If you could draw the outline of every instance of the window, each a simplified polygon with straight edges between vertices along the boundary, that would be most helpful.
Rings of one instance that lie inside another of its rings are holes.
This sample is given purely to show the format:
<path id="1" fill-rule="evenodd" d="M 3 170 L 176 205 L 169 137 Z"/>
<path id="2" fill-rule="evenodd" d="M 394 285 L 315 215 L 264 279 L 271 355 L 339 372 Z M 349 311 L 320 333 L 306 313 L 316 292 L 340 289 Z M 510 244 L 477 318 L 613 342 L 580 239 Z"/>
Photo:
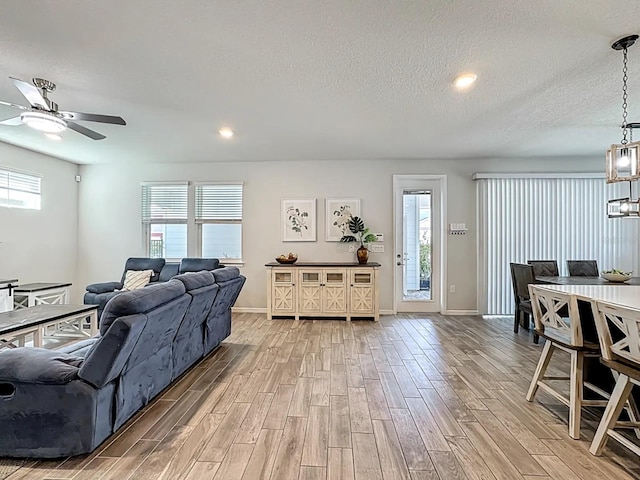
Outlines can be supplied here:
<path id="1" fill-rule="evenodd" d="M 198 228 L 199 248 L 201 257 L 216 258 L 227 260 L 240 260 L 242 256 L 242 204 L 243 188 L 242 184 L 197 184 L 195 188 L 195 218 Z"/>
<path id="2" fill-rule="evenodd" d="M 142 217 L 146 254 L 154 258 L 179 259 L 190 256 L 216 258 L 226 262 L 240 262 L 242 258 L 242 207 L 243 185 L 238 183 L 232 184 L 204 184 L 175 183 L 143 183 L 142 188 Z"/>
<path id="3" fill-rule="evenodd" d="M 17 208 L 41 210 L 41 178 L 31 174 L 22 173 L 10 170 L 0 169 L 0 207 Z"/>
<path id="4" fill-rule="evenodd" d="M 150 257 L 175 259 L 187 257 L 188 221 L 188 186 L 186 182 L 182 184 L 142 184 L 142 218 L 146 242 L 147 253 Z"/>

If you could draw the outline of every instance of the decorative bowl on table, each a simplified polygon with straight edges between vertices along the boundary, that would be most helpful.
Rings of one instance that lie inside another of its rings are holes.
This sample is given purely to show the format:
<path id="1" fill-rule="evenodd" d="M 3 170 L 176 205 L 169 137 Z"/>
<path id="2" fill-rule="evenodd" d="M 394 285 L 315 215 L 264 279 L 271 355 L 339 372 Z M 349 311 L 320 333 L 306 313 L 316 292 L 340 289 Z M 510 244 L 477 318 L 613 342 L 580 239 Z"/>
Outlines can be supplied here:
<path id="1" fill-rule="evenodd" d="M 275 258 L 276 261 L 281 264 L 292 264 L 296 262 L 298 258 L 296 253 L 288 253 L 288 255 L 281 255 Z"/>
<path id="2" fill-rule="evenodd" d="M 610 282 L 620 283 L 630 280 L 632 272 L 626 272 L 615 269 L 607 271 L 602 271 L 601 276 L 605 279 Z"/>

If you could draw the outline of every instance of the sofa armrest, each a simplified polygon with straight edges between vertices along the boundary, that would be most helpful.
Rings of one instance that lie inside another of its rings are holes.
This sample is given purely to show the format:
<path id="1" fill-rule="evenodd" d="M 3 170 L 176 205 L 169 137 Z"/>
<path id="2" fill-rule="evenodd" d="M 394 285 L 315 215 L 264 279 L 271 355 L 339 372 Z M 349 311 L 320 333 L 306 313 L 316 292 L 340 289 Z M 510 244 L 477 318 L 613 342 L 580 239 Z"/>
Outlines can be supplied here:
<path id="1" fill-rule="evenodd" d="M 40 348 L 27 348 L 23 347 L 0 352 L 0 383 L 60 384 L 66 384 L 77 378 L 79 369 L 84 359 L 77 356 Z"/>
<path id="2" fill-rule="evenodd" d="M 112 292 L 118 289 L 122 289 L 122 282 L 104 282 L 102 283 L 97 283 L 91 284 L 86 286 L 86 290 L 89 292 L 98 294 Z"/>

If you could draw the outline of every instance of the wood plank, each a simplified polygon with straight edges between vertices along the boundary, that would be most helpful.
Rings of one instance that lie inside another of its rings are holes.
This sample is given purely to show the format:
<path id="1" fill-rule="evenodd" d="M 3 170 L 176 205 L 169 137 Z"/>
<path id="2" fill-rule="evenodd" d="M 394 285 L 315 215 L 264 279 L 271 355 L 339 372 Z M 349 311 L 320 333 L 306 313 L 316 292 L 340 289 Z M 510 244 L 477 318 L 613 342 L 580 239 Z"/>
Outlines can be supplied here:
<path id="1" fill-rule="evenodd" d="M 214 480 L 241 480 L 243 474 L 253 450 L 253 445 L 249 444 L 233 444 L 229 449 L 214 478 Z"/>
<path id="2" fill-rule="evenodd" d="M 268 480 L 270 479 L 278 448 L 282 434 L 282 430 L 274 430 L 262 429 L 259 435 L 248 463 L 243 475 L 243 480 Z"/>
<path id="3" fill-rule="evenodd" d="M 385 480 L 410 480 L 409 471 L 403 455 L 402 451 L 394 425 L 392 421 L 373 420 L 373 429 L 381 467 L 382 473 Z"/>
<path id="4" fill-rule="evenodd" d="M 274 394 L 270 393 L 257 393 L 249 409 L 233 443 L 245 443 L 252 444 L 256 442 L 273 400 Z"/>
<path id="5" fill-rule="evenodd" d="M 330 416 L 329 439 L 328 446 L 335 448 L 351 448 L 351 426 L 349 410 L 349 398 L 346 396 L 330 396 Z"/>
<path id="6" fill-rule="evenodd" d="M 326 467 L 301 466 L 298 479 L 301 480 L 325 480 L 327 474 Z"/>
<path id="7" fill-rule="evenodd" d="M 439 428 L 433 416 L 421 398 L 408 398 L 406 401 L 410 412 L 424 444 L 428 451 L 450 451 L 450 447 Z"/>
<path id="8" fill-rule="evenodd" d="M 297 381 L 289 409 L 288 416 L 308 417 L 314 379 L 301 377 Z"/>
<path id="9" fill-rule="evenodd" d="M 441 480 L 466 480 L 468 478 L 460 466 L 452 452 L 432 451 L 430 455 L 433 461 L 437 473 Z"/>
<path id="10" fill-rule="evenodd" d="M 274 429 L 280 430 L 284 429 L 288 411 L 290 407 L 294 392 L 294 386 L 290 385 L 279 385 L 277 389 L 269 410 L 263 424 L 263 428 Z"/>
<path id="11" fill-rule="evenodd" d="M 454 416 L 449 410 L 446 405 L 434 389 L 420 389 L 419 391 L 422 398 L 435 420 L 440 430 L 444 435 L 457 436 L 465 436 Z"/>
<path id="12" fill-rule="evenodd" d="M 447 437 L 447 440 L 457 460 L 463 471 L 470 480 L 495 480 L 495 477 L 484 461 L 482 457 L 466 437 Z"/>
<path id="13" fill-rule="evenodd" d="M 190 470 L 185 476 L 181 477 L 184 480 L 195 480 L 212 479 L 215 475 L 220 466 L 220 463 L 210 462 L 196 462 Z"/>
<path id="14" fill-rule="evenodd" d="M 421 471 L 434 470 L 434 466 L 423 442 L 409 410 L 405 409 L 391 409 L 391 414 L 395 428 L 398 434 L 399 442 L 409 469 Z"/>
<path id="15" fill-rule="evenodd" d="M 354 470 L 352 449 L 343 448 L 329 448 L 328 453 L 328 457 L 327 480 L 354 480 L 355 476 Z"/>
<path id="16" fill-rule="evenodd" d="M 349 413 L 351 429 L 352 432 L 367 433 L 373 433 L 366 393 L 364 388 L 348 388 Z"/>
<path id="17" fill-rule="evenodd" d="M 326 467 L 327 463 L 327 454 L 329 435 L 329 407 L 317 406 L 310 406 L 302 456 L 301 465 Z"/>
<path id="18" fill-rule="evenodd" d="M 357 433 L 352 434 L 354 468 L 355 480 L 383 480 L 378 453 L 376 446 L 375 439 L 373 434 Z"/>
<path id="19" fill-rule="evenodd" d="M 311 399 L 310 404 L 320 406 L 329 406 L 329 399 L 331 387 L 330 380 L 330 373 L 326 371 L 316 371 L 312 389 Z"/>
<path id="20" fill-rule="evenodd" d="M 275 460 L 271 478 L 281 480 L 297 480 L 301 463 L 302 452 L 304 443 L 307 419 L 302 417 L 291 417 L 290 415 L 287 419 Z"/>
<path id="21" fill-rule="evenodd" d="M 222 462 L 238 431 L 250 407 L 250 404 L 244 403 L 233 403 L 228 412 L 206 445 L 198 458 L 199 461 L 212 462 Z"/>

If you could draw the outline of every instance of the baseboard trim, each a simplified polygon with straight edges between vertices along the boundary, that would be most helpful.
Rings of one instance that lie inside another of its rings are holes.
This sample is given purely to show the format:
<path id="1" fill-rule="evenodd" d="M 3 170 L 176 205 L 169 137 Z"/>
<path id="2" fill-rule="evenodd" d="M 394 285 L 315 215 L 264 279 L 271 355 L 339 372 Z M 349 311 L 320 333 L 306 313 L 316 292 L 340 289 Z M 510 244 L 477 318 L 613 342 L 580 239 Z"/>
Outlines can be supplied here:
<path id="1" fill-rule="evenodd" d="M 266 314 L 267 312 L 267 308 L 265 307 L 232 307 L 232 312 L 235 313 L 247 313 Z"/>
<path id="2" fill-rule="evenodd" d="M 380 315 L 393 315 L 394 313 L 392 309 L 380 309 L 379 312 Z"/>
<path id="3" fill-rule="evenodd" d="M 442 312 L 443 315 L 456 316 L 468 315 L 469 316 L 475 316 L 479 315 L 479 314 L 478 310 L 446 310 Z"/>

